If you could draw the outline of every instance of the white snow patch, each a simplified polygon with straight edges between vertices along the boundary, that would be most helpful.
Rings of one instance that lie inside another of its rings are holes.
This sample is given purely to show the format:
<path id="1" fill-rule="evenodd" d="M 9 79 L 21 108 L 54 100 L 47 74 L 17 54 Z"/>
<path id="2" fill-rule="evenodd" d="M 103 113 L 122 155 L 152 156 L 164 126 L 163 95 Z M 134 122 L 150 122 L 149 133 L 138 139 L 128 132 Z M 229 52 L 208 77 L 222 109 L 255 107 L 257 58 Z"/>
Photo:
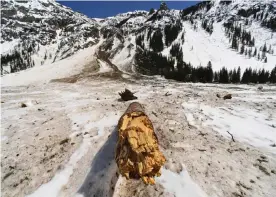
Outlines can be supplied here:
<path id="1" fill-rule="evenodd" d="M 6 141 L 8 138 L 8 136 L 1 136 L 1 141 Z"/>
<path id="2" fill-rule="evenodd" d="M 99 73 L 101 73 L 108 72 L 112 70 L 108 65 L 107 63 L 99 59 L 98 60 L 100 67 Z"/>
<path id="3" fill-rule="evenodd" d="M 76 74 L 80 73 L 82 69 L 85 62 L 89 61 L 89 59 L 94 58 L 95 46 L 82 50 L 81 50 L 74 55 L 62 60 L 46 65 L 38 66 L 25 70 L 19 72 L 6 75 L 1 78 L 1 86 L 16 86 L 34 84 L 38 82 L 42 83 L 46 83 L 53 79 L 67 77 Z"/>
<path id="4" fill-rule="evenodd" d="M 103 136 L 104 132 L 104 128 L 106 127 L 110 127 L 116 125 L 118 120 L 120 116 L 118 114 L 120 113 L 116 114 L 118 115 L 114 114 L 107 116 L 104 117 L 98 121 L 93 123 L 93 122 L 90 123 L 85 125 L 85 130 L 92 128 L 95 128 L 96 127 L 98 131 L 98 136 Z"/>
<path id="5" fill-rule="evenodd" d="M 58 196 L 58 194 L 62 187 L 63 186 L 68 182 L 69 178 L 73 172 L 74 168 L 77 163 L 86 153 L 90 145 L 90 140 L 88 139 L 84 139 L 83 143 L 81 145 L 73 154 L 63 170 L 55 175 L 51 181 L 39 187 L 35 192 L 30 195 L 27 196 L 32 197 L 46 197 L 50 196 L 53 197 Z"/>
<path id="6" fill-rule="evenodd" d="M 78 162 L 87 152 L 91 143 L 92 138 L 85 138 L 84 138 L 82 143 L 80 146 L 73 154 L 70 158 L 69 162 L 66 164 L 64 169 L 56 174 L 51 181 L 39 187 L 35 192 L 28 196 L 29 197 L 46 197 L 50 196 L 53 197 L 58 196 L 59 193 L 63 186 L 67 183 L 75 168 Z M 98 135 L 94 137 L 93 138 L 96 138 L 103 135 L 104 133 L 104 128 L 116 125 L 119 115 L 112 114 L 109 115 L 111 116 L 106 116 L 97 121 L 89 123 L 85 125 L 84 130 L 82 130 L 83 133 L 88 130 L 93 128 L 97 128 L 98 130 Z M 87 113 L 87 116 L 70 116 L 70 118 L 73 118 L 72 122 L 77 122 L 83 124 L 87 122 L 90 116 Z M 75 130 L 75 128 L 72 129 Z"/>
<path id="7" fill-rule="evenodd" d="M 269 146 L 276 143 L 276 129 L 272 127 L 276 125 L 276 119 L 275 114 L 264 114 L 250 109 L 246 109 L 235 107 L 228 108 L 224 107 L 217 107 L 201 104 L 187 103 L 183 103 L 183 105 L 187 119 L 189 123 L 197 127 L 201 126 L 206 127 L 210 127 L 224 136 L 228 138 L 232 137 L 227 133 L 227 131 L 231 133 L 234 137 L 236 139 L 240 141 L 245 142 L 256 147 L 261 147 L 276 154 L 275 148 Z"/>
<path id="8" fill-rule="evenodd" d="M 135 36 L 131 34 L 126 40 L 124 44 L 124 48 L 115 55 L 112 59 L 112 63 L 116 65 L 120 70 L 127 71 L 133 71 L 131 67 L 131 63 L 134 57 L 135 53 Z"/>
<path id="9" fill-rule="evenodd" d="M 14 50 L 15 46 L 16 46 L 18 45 L 20 40 L 19 39 L 15 39 L 9 42 L 7 42 L 1 43 L 1 55 L 4 54 L 8 54 Z"/>
<path id="10" fill-rule="evenodd" d="M 183 170 L 178 174 L 164 168 L 162 168 L 162 174 L 161 176 L 156 178 L 156 181 L 162 185 L 168 192 L 173 193 L 175 197 L 181 197 L 185 196 L 190 197 L 207 197 L 207 196 L 202 190 L 190 177 L 186 169 L 183 166 Z"/>

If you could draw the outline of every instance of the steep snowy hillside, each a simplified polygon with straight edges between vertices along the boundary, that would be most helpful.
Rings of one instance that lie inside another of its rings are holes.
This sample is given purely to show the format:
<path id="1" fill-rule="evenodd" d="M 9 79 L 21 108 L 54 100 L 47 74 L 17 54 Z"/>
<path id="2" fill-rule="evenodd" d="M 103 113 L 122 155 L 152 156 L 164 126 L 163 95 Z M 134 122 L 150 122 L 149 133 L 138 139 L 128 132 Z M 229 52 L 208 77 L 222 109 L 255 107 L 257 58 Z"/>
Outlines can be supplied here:
<path id="1" fill-rule="evenodd" d="M 217 69 L 223 65 L 228 68 L 240 66 L 243 71 L 245 67 L 272 69 L 275 65 L 276 60 L 274 52 L 276 45 L 276 4 L 272 1 L 242 1 L 222 2 L 204 2 L 196 6 L 194 6 L 186 10 L 183 10 L 182 15 L 183 20 L 188 21 L 189 25 L 186 29 L 188 31 L 192 29 L 195 30 L 186 34 L 192 36 L 187 38 L 188 46 L 183 45 L 186 51 L 193 47 L 193 41 L 195 46 L 191 51 L 187 58 L 194 64 L 205 64 L 209 60 L 214 62 L 215 69 Z M 226 50 L 231 47 L 232 50 Z M 202 32 L 205 30 L 205 34 Z M 207 47 L 201 47 L 202 45 Z M 266 51 L 264 48 L 266 45 Z M 236 53 L 241 55 L 234 54 Z"/>
<path id="2" fill-rule="evenodd" d="M 51 0 L 31 0 L 26 3 L 8 0 L 2 2 L 2 47 L 1 68 L 2 74 L 19 71 L 30 67 L 51 63 L 70 56 L 79 50 L 101 42 L 99 49 L 102 58 L 109 61 L 122 71 L 154 75 L 165 75 L 165 77 L 183 81 L 206 82 L 216 81 L 225 82 L 219 79 L 224 67 L 232 74 L 238 70 L 241 75 L 235 78 L 240 78 L 245 70 L 259 76 L 262 71 L 267 76 L 265 82 L 273 80 L 269 73 L 275 66 L 276 58 L 276 30 L 275 23 L 276 19 L 275 2 L 271 0 L 263 1 L 259 0 L 253 1 L 217 1 L 203 2 L 183 10 L 171 10 L 163 2 L 158 10 L 129 12 L 102 19 L 91 19 L 73 11 Z M 236 82 L 230 74 L 226 82 Z M 209 80 L 205 77 L 209 71 L 213 73 Z M 211 69 L 205 70 L 207 63 Z M 242 80 L 246 82 L 254 82 L 251 80 Z M 249 66 L 253 69 L 248 71 Z"/>
<path id="3" fill-rule="evenodd" d="M 1 46 L 1 71 L 3 74 L 26 69 L 35 65 L 42 65 L 47 63 L 51 63 L 70 56 L 80 49 L 96 44 L 99 40 L 100 37 L 97 22 L 85 16 L 57 3 L 53 0 L 37 0 L 23 1 L 5 0 L 1 2 L 1 31 L 2 35 Z"/>

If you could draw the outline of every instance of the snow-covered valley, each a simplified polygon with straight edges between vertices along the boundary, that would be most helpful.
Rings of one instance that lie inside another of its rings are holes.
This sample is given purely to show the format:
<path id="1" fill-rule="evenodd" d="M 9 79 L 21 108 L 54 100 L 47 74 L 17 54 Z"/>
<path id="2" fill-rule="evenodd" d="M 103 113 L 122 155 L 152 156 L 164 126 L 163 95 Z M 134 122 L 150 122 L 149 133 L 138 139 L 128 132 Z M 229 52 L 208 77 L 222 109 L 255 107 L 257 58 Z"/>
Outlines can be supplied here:
<path id="1" fill-rule="evenodd" d="M 275 177 L 276 163 L 276 115 L 275 86 L 264 85 L 262 90 L 258 90 L 257 85 L 229 85 L 180 83 L 158 77 L 150 77 L 142 76 L 134 78 L 126 73 L 120 78 L 115 78 L 110 75 L 100 75 L 111 70 L 106 68 L 107 64 L 102 62 L 104 67 L 93 71 L 85 77 L 72 83 L 56 82 L 48 82 L 56 77 L 54 74 L 48 75 L 48 81 L 39 79 L 37 68 L 2 77 L 1 113 L 2 181 L 2 196 L 149 196 L 182 196 L 186 194 L 191 197 L 202 196 L 272 196 L 276 193 Z M 120 102 L 118 93 L 126 88 L 135 92 L 139 102 L 143 104 L 147 113 L 152 121 L 162 150 L 168 160 L 162 170 L 162 176 L 157 179 L 157 184 L 153 186 L 145 186 L 141 181 L 127 180 L 118 174 L 114 156 L 114 150 L 116 142 L 116 127 L 118 119 L 126 109 L 130 102 Z M 84 69 L 87 62 L 93 62 L 95 56 L 91 56 L 87 59 L 81 58 L 77 67 L 78 70 Z M 231 92 L 233 98 L 229 100 L 218 99 L 217 94 L 224 95 Z M 26 73 L 34 80 L 25 80 Z M 49 68 L 48 72 L 56 73 L 54 69 Z M 71 75 L 67 70 L 63 77 Z M 20 103 L 25 103 L 27 107 L 22 108 Z M 73 58 L 83 57 L 81 53 Z M 227 130 L 234 136 L 233 141 Z M 41 69 L 40 75 L 44 74 Z"/>

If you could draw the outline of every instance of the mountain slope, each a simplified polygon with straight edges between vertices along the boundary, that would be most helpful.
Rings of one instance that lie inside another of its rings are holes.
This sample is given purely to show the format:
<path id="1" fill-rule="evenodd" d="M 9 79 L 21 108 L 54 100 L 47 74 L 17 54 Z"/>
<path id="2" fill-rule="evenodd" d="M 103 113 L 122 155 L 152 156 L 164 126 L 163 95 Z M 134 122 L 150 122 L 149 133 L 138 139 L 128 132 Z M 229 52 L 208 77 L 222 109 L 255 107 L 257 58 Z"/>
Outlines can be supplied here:
<path id="1" fill-rule="evenodd" d="M 207 66 L 207 62 L 211 62 L 213 70 L 217 71 L 224 67 L 231 69 L 240 67 L 242 73 L 247 68 L 272 70 L 275 65 L 276 59 L 275 53 L 276 43 L 275 23 L 276 17 L 275 4 L 272 0 L 264 1 L 259 0 L 255 1 L 231 2 L 218 1 L 204 2 L 183 10 L 171 10 L 164 4 L 159 7 L 161 8 L 150 13 L 146 11 L 138 11 L 125 13 L 103 19 L 91 19 L 51 0 L 32 0 L 27 3 L 5 0 L 2 5 L 2 55 L 1 59 L 2 65 L 2 74 L 19 71 L 30 67 L 51 63 L 70 56 L 79 50 L 96 44 L 101 40 L 102 44 L 98 49 L 121 70 L 128 72 L 140 72 L 144 74 L 164 74 L 172 72 L 179 72 L 187 67 Z"/>
<path id="2" fill-rule="evenodd" d="M 272 25 L 269 28 L 264 25 L 266 21 L 274 21 L 275 14 L 275 3 L 271 1 L 251 3 L 251 1 L 247 1 L 240 4 L 234 3 L 228 3 L 204 2 L 198 5 L 180 12 L 169 10 L 162 10 L 162 13 L 158 12 L 154 17 L 143 17 L 144 25 L 140 28 L 126 36 L 124 40 L 134 40 L 131 38 L 136 37 L 136 43 L 132 42 L 130 44 L 142 46 L 140 47 L 133 47 L 137 54 L 137 48 L 142 48 L 142 50 L 147 50 L 162 54 L 167 57 L 172 57 L 171 49 L 173 45 L 179 45 L 179 49 L 182 53 L 184 62 L 190 63 L 194 66 L 206 66 L 210 60 L 214 70 L 219 70 L 224 66 L 229 69 L 241 67 L 242 72 L 248 67 L 260 69 L 263 68 L 270 70 L 275 66 L 276 58 L 274 53 L 276 45 L 276 36 L 275 29 Z M 250 32 L 250 40 L 254 40 L 254 44 L 248 45 L 246 40 L 242 40 L 241 34 L 236 48 L 231 48 L 234 33 L 229 31 L 227 36 L 226 24 L 231 23 L 246 33 Z M 127 57 L 131 57 L 132 52 L 127 52 L 126 48 L 129 43 L 126 43 L 124 49 L 120 44 L 119 48 L 123 48 L 117 52 L 113 61 L 119 65 L 127 59 Z M 171 32 L 166 33 L 165 26 L 173 28 L 174 21 L 180 21 L 180 29 L 175 28 L 178 34 L 172 38 L 172 42 L 166 42 Z M 240 16 L 243 11 L 252 9 L 256 7 L 259 8 L 255 15 L 244 16 Z M 156 38 L 160 43 L 162 39 L 163 45 L 160 49 L 153 46 Z M 240 53 L 243 44 L 247 55 Z M 154 36 L 154 32 L 160 32 L 162 37 Z M 263 52 L 264 45 L 266 45 L 267 51 Z M 134 64 L 138 61 L 132 60 L 131 63 Z M 175 65 L 177 65 L 177 58 L 173 58 L 176 60 Z M 115 40 L 114 45 L 119 44 Z M 138 42 L 137 43 L 137 38 L 141 38 Z M 208 31 L 208 26 L 212 29 Z M 160 65 L 160 69 L 165 68 Z M 261 15 L 265 16 L 262 20 Z M 256 55 L 253 54 L 256 49 Z M 125 29 L 122 26 L 121 30 Z M 153 18 L 156 20 L 151 20 Z"/>
<path id="3" fill-rule="evenodd" d="M 52 0 L 33 0 L 25 2 L 6 0 L 1 2 L 2 19 L 1 24 L 2 42 L 1 61 L 3 70 L 2 73 L 19 71 L 36 65 L 42 65 L 46 63 L 50 63 L 70 56 L 80 49 L 96 44 L 99 40 L 99 34 L 98 25 L 95 20 L 93 20 L 81 14 L 77 13 L 66 7 L 59 4 Z"/>

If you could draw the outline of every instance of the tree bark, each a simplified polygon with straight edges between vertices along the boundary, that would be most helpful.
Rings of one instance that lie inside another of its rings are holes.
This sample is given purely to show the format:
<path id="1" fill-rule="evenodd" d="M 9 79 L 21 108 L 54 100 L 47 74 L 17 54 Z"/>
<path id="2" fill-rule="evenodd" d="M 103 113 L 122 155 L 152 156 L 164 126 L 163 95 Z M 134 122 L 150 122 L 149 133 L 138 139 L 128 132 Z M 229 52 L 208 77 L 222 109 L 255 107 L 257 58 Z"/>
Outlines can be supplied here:
<path id="1" fill-rule="evenodd" d="M 141 178 L 145 184 L 155 184 L 154 176 L 161 176 L 160 169 L 166 160 L 164 156 L 159 149 L 157 136 L 154 132 L 153 126 L 147 115 L 144 112 L 144 108 L 137 102 L 133 102 L 135 103 L 131 103 L 126 111 L 121 117 L 118 124 L 118 132 L 119 132 L 115 158 L 121 175 L 127 178 L 137 179 Z"/>

